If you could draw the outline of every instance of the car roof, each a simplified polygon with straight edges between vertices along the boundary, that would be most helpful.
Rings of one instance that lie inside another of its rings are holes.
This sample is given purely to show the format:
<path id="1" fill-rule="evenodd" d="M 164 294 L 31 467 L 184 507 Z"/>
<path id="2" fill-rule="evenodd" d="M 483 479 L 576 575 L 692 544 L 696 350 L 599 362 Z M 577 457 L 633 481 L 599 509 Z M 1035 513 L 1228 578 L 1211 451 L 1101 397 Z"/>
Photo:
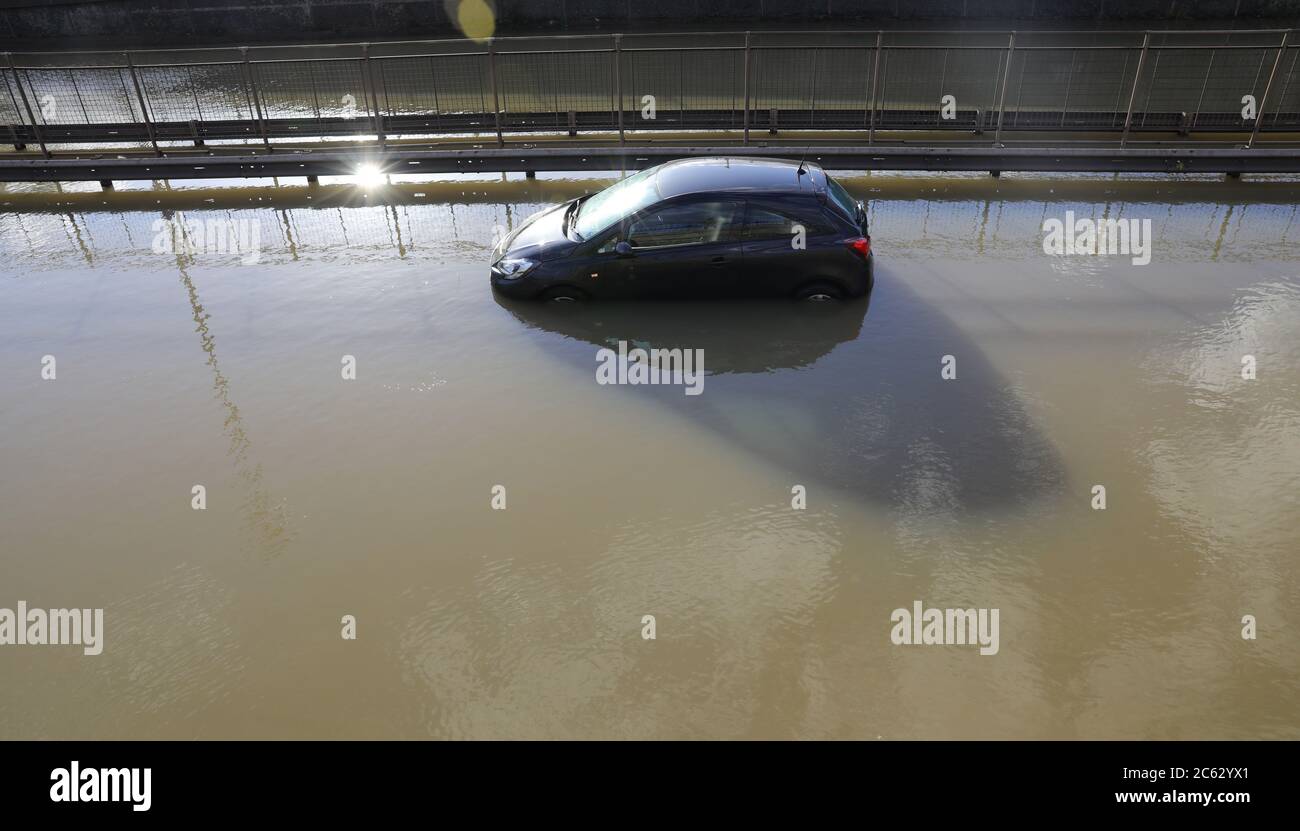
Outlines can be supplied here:
<path id="1" fill-rule="evenodd" d="M 656 175 L 656 185 L 661 197 L 666 199 L 688 194 L 707 192 L 735 191 L 818 194 L 825 189 L 825 173 L 819 166 L 811 162 L 786 159 L 734 157 L 706 157 L 675 160 L 661 165 Z M 801 166 L 804 172 L 798 173 Z"/>

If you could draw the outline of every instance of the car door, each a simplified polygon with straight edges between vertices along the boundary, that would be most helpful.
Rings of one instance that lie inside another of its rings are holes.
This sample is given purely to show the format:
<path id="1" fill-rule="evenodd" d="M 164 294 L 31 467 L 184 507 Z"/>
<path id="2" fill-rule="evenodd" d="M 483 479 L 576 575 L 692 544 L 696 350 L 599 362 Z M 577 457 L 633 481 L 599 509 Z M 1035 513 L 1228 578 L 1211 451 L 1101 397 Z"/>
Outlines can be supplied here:
<path id="1" fill-rule="evenodd" d="M 749 201 L 742 239 L 745 267 L 736 289 L 741 294 L 763 296 L 785 296 L 802 284 L 818 276 L 825 238 L 834 235 L 834 229 L 821 215 L 815 204 L 805 205 L 791 204 L 775 199 L 759 199 Z"/>
<path id="2" fill-rule="evenodd" d="M 744 214 L 743 200 L 715 197 L 668 200 L 631 216 L 602 247 L 602 251 L 614 252 L 618 242 L 627 242 L 632 248 L 615 268 L 625 290 L 620 294 L 647 298 L 728 296 L 734 292 L 743 254 L 739 236 Z"/>

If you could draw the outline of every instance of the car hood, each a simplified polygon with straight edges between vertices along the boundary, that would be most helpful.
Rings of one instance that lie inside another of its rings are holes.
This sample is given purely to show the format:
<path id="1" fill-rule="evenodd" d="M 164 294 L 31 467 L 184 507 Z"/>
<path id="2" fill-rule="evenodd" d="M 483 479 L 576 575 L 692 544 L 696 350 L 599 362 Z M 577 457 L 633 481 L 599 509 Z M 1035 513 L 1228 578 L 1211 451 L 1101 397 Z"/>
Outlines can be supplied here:
<path id="1" fill-rule="evenodd" d="M 531 216 L 516 230 L 504 238 L 494 251 L 493 262 L 505 256 L 547 260 L 565 256 L 577 245 L 563 233 L 564 214 L 571 202 L 566 202 L 541 211 Z"/>

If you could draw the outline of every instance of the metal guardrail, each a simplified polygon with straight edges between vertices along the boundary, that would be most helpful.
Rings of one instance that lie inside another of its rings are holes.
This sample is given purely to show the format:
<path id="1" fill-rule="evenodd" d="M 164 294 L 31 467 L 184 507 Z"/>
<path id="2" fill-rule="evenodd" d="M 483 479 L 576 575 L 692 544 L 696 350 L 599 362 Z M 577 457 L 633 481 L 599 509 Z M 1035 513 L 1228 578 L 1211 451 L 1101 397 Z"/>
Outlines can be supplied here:
<path id="1" fill-rule="evenodd" d="M 446 41 L 223 49 L 7 54 L 0 69 L 0 135 L 20 149 L 34 143 L 47 158 L 50 145 L 142 143 L 162 156 L 167 148 L 221 141 L 252 142 L 273 149 L 273 140 L 369 137 L 381 147 L 395 137 L 491 136 L 503 147 L 509 134 L 617 133 L 618 140 L 652 131 L 736 130 L 742 144 L 786 130 L 862 130 L 869 146 L 895 131 L 953 131 L 996 145 L 1008 134 L 1096 133 L 1122 147 L 1141 134 L 1249 133 L 1248 146 L 1271 134 L 1300 131 L 1300 46 L 1291 30 L 1214 30 L 1178 32 L 736 32 L 669 35 L 605 35 Z"/>
<path id="2" fill-rule="evenodd" d="M 679 158 L 736 155 L 735 145 L 664 146 L 619 146 L 611 142 L 607 146 L 478 148 L 474 149 L 392 148 L 379 155 L 366 148 L 296 150 L 248 155 L 199 155 L 76 157 L 0 159 L 0 181 L 99 181 L 109 188 L 115 180 L 305 178 L 311 183 L 323 176 L 351 176 L 363 171 L 373 174 L 487 173 L 591 170 L 612 171 L 641 169 Z M 1197 147 L 995 147 L 991 146 L 935 147 L 908 144 L 889 146 L 821 146 L 801 149 L 800 156 L 831 170 L 979 171 L 993 173 L 1043 171 L 1070 172 L 1136 172 L 1180 174 L 1300 173 L 1300 154 L 1292 147 L 1219 148 Z M 788 158 L 791 148 L 750 146 L 742 152 L 747 157 Z"/>

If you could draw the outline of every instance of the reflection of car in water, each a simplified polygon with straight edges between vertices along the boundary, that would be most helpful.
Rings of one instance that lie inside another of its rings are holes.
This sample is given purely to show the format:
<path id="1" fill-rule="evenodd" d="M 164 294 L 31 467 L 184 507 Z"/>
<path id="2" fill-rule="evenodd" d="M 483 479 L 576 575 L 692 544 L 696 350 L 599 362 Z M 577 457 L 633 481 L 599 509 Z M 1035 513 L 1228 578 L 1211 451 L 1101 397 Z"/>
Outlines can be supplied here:
<path id="1" fill-rule="evenodd" d="M 674 386 L 621 386 L 608 391 L 673 413 L 805 481 L 817 481 L 847 490 L 869 501 L 937 513 L 1028 502 L 1060 492 L 1066 478 L 1055 449 L 1029 417 L 1014 389 L 965 334 L 898 281 L 890 281 L 887 292 L 837 303 L 795 304 L 758 301 L 659 303 L 542 304 L 496 297 L 498 303 L 526 326 L 535 350 L 596 380 L 599 350 L 615 348 L 619 340 L 644 349 L 700 349 L 706 381 L 702 395 L 689 396 Z M 955 354 L 960 366 L 957 380 L 943 380 L 941 358 Z"/>
<path id="2" fill-rule="evenodd" d="M 857 298 L 840 303 L 776 304 L 755 300 L 726 303 L 609 303 L 576 307 L 572 304 L 536 304 L 498 297 L 497 301 L 527 325 L 601 347 L 616 348 L 620 341 L 645 349 L 701 348 L 706 356 L 708 374 L 765 372 L 811 365 L 839 345 L 859 336 L 868 305 L 868 298 Z"/>
<path id="3" fill-rule="evenodd" d="M 735 158 L 681 159 L 641 171 L 599 192 L 540 212 L 503 240 L 494 252 L 490 281 L 496 291 L 514 298 L 568 300 L 591 298 L 786 297 L 820 300 L 862 296 L 871 290 L 873 263 L 865 209 L 816 164 L 783 160 Z"/>

